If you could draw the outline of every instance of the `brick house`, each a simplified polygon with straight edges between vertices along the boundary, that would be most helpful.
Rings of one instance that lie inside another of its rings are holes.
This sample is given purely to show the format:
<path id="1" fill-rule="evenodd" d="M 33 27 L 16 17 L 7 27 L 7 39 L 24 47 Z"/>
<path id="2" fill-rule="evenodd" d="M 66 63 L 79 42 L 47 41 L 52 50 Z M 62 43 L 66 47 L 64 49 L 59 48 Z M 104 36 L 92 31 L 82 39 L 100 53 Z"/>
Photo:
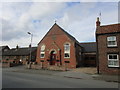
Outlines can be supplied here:
<path id="1" fill-rule="evenodd" d="M 0 46 L 0 51 L 1 53 L 7 51 L 11 49 L 6 45 L 7 46 Z"/>
<path id="2" fill-rule="evenodd" d="M 97 51 L 97 63 L 98 73 L 111 74 L 118 74 L 118 72 L 120 65 L 120 24 L 116 24 L 106 25 L 101 26 L 100 23 L 99 18 L 97 18 L 96 27 L 96 35 Z"/>
<path id="3" fill-rule="evenodd" d="M 7 46 L 0 46 L 0 63 L 2 59 L 2 53 L 7 51 L 11 49 L 6 45 Z"/>
<path id="4" fill-rule="evenodd" d="M 55 23 L 43 38 L 38 44 L 37 53 L 37 55 L 36 60 L 38 64 L 39 64 L 43 63 L 45 68 L 46 67 L 49 65 L 54 65 L 63 66 L 67 64 L 68 64 L 69 69 L 70 68 L 77 68 L 75 67 L 80 66 L 81 62 L 81 52 L 82 48 L 79 43 L 74 37 L 69 34 L 59 26 Z"/>
<path id="5" fill-rule="evenodd" d="M 13 48 L 8 50 L 4 52 L 2 52 L 2 62 L 4 63 L 8 63 L 9 62 L 19 64 L 19 63 L 26 64 L 26 62 L 28 62 L 30 58 L 30 48 L 29 47 L 25 47 L 21 48 L 17 46 L 15 47 L 17 48 Z M 32 61 L 33 63 L 36 59 L 36 55 L 37 47 L 32 47 L 31 53 L 32 57 L 31 55 Z"/>

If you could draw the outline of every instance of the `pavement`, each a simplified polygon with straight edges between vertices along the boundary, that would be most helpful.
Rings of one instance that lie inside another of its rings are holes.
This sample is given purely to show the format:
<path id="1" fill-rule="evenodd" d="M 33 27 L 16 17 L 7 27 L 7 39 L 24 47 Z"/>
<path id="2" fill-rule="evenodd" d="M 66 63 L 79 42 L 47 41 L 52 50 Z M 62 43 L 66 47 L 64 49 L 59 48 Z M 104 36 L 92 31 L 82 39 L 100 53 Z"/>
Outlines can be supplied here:
<path id="1" fill-rule="evenodd" d="M 90 79 L 93 79 L 92 76 L 84 73 L 78 72 L 66 71 L 64 72 L 60 72 L 52 75 L 54 75 L 61 76 L 70 78 L 81 79 L 88 79 L 86 80 Z"/>
<path id="2" fill-rule="evenodd" d="M 108 75 L 94 74 L 88 74 L 80 72 L 76 72 L 68 71 L 66 72 L 61 72 L 53 75 L 56 75 L 65 77 L 78 79 L 91 80 L 103 80 L 109 82 L 115 82 L 120 83 L 120 77 L 117 75 Z"/>
<path id="3" fill-rule="evenodd" d="M 110 75 L 96 74 L 92 74 L 81 72 L 74 72 L 73 70 L 67 71 L 57 71 L 43 70 L 28 69 L 27 70 L 25 66 L 19 66 L 15 67 L 12 67 L 8 69 L 5 70 L 12 70 L 14 72 L 31 73 L 32 74 L 33 73 L 40 74 L 51 75 L 63 77 L 72 78 L 77 79 L 92 80 L 103 80 L 109 82 L 113 82 L 120 83 L 120 77 L 117 75 Z"/>
<path id="4" fill-rule="evenodd" d="M 97 75 L 92 75 L 93 78 L 97 80 L 103 80 L 109 82 L 115 82 L 120 83 L 120 76 L 116 75 L 101 75 L 95 74 Z"/>

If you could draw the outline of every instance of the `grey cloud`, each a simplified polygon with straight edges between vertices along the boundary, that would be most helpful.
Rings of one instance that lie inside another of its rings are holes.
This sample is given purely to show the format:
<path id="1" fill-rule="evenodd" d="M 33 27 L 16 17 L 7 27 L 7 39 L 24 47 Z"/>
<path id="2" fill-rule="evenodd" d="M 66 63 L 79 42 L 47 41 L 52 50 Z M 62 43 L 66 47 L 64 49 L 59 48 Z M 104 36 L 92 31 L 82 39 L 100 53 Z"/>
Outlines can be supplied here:
<path id="1" fill-rule="evenodd" d="M 15 27 L 15 24 L 12 23 L 6 20 L 2 19 L 2 40 L 4 41 L 8 41 L 14 39 L 20 39 L 22 37 L 26 37 L 25 33 L 26 35 L 27 33 L 26 34 L 27 30 L 23 29 L 25 30 L 20 30 L 20 29 Z"/>

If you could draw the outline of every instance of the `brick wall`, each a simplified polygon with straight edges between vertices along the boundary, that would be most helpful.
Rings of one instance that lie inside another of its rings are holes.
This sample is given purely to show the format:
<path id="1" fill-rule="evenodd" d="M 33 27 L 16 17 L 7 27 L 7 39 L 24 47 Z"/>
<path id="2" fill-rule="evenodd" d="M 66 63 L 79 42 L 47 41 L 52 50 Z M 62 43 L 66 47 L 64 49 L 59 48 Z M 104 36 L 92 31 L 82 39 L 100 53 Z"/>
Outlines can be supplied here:
<path id="1" fill-rule="evenodd" d="M 109 74 L 118 74 L 118 70 L 119 70 L 117 66 L 117 68 L 113 67 L 108 67 L 108 53 L 114 53 L 112 54 L 117 53 L 119 54 L 119 66 L 120 64 L 120 33 L 116 33 L 118 34 L 109 34 L 99 35 L 98 34 L 97 39 L 98 43 L 97 41 L 98 47 L 98 55 L 99 65 L 100 73 Z M 107 47 L 107 37 L 110 36 L 114 36 L 115 35 L 117 38 L 117 47 Z"/>
<path id="2" fill-rule="evenodd" d="M 37 57 L 36 59 L 37 63 L 40 63 L 40 60 L 44 60 L 43 64 L 46 65 L 48 64 L 48 61 L 46 60 L 50 59 L 50 54 L 53 49 L 56 51 L 56 58 L 57 60 L 61 60 L 61 65 L 65 65 L 65 62 L 63 61 L 70 61 L 69 66 L 69 68 L 76 68 L 76 63 L 77 65 L 76 61 L 75 46 L 74 40 L 73 42 L 62 30 L 61 31 L 59 27 L 55 26 L 54 26 L 51 31 L 48 32 L 46 36 L 42 39 L 38 45 L 37 52 Z M 70 58 L 64 58 L 64 44 L 66 43 L 70 43 Z M 43 43 L 46 47 L 45 48 L 45 58 L 40 58 L 40 53 L 41 45 L 43 45 Z"/>
<path id="3" fill-rule="evenodd" d="M 2 67 L 2 68 L 9 67 L 10 67 L 10 63 L 1 63 Z"/>

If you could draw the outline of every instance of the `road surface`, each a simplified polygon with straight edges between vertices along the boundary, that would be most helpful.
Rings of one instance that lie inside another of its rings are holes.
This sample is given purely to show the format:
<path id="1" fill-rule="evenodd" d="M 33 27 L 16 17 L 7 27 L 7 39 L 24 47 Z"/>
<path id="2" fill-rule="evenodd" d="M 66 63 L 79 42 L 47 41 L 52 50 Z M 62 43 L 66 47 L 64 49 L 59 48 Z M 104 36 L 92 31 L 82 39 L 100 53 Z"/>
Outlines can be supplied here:
<path id="1" fill-rule="evenodd" d="M 47 74 L 37 73 L 32 70 L 30 71 L 32 72 L 20 72 L 19 70 L 9 69 L 11 70 L 7 69 L 8 70 L 4 69 L 3 69 L 2 80 L 2 88 L 118 88 L 118 83 L 112 82 L 108 82 L 99 80 L 85 79 L 80 79 L 70 78 L 54 75 L 50 74 L 53 73 L 53 74 L 58 72 L 53 71 L 55 72 L 49 71 L 49 73 Z M 37 72 L 40 72 L 38 69 Z M 59 71 L 58 73 L 60 73 Z"/>

